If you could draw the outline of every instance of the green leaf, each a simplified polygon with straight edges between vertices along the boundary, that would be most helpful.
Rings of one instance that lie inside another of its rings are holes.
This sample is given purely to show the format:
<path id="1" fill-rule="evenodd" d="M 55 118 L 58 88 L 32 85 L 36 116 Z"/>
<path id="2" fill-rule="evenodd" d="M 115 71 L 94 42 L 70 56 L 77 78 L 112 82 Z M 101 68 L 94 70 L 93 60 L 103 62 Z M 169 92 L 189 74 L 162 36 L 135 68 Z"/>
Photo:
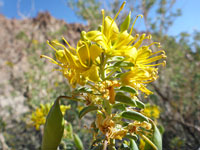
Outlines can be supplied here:
<path id="1" fill-rule="evenodd" d="M 121 85 L 120 90 L 134 94 L 137 94 L 137 92 L 133 87 L 129 86 L 122 86 Z"/>
<path id="2" fill-rule="evenodd" d="M 92 92 L 92 89 L 86 87 L 82 87 L 77 89 L 76 88 L 75 93 L 88 93 L 92 94 L 93 90 Z"/>
<path id="3" fill-rule="evenodd" d="M 157 146 L 158 150 L 162 150 L 162 137 L 159 131 L 159 130 L 153 121 L 151 121 L 153 126 L 154 131 L 153 134 L 153 143 Z"/>
<path id="4" fill-rule="evenodd" d="M 115 103 L 112 107 L 116 109 L 122 110 L 123 111 L 127 110 L 126 109 L 125 105 L 120 103 Z"/>
<path id="5" fill-rule="evenodd" d="M 84 150 L 83 144 L 81 140 L 77 134 L 74 134 L 74 141 L 76 148 L 76 150 Z"/>
<path id="6" fill-rule="evenodd" d="M 125 73 L 116 73 L 115 78 L 119 78 Z"/>
<path id="7" fill-rule="evenodd" d="M 139 150 L 137 144 L 136 143 L 132 138 L 130 141 L 130 150 Z"/>
<path id="8" fill-rule="evenodd" d="M 86 114 L 89 112 L 99 109 L 98 108 L 97 106 L 88 106 L 86 107 L 85 107 L 80 111 L 79 116 L 80 119 Z"/>
<path id="9" fill-rule="evenodd" d="M 127 96 L 123 93 L 122 92 L 118 92 L 115 97 L 115 100 L 121 103 L 126 104 L 132 106 L 136 106 L 137 105 L 135 101 L 136 100 L 134 100 Z"/>
<path id="10" fill-rule="evenodd" d="M 153 131 L 153 135 L 149 138 L 148 138 L 143 135 L 142 136 L 145 140 L 146 141 L 145 146 L 145 150 L 153 149 L 156 150 L 162 150 L 162 137 L 159 131 L 159 130 L 155 124 L 151 119 L 150 121 L 152 125 Z"/>
<path id="11" fill-rule="evenodd" d="M 110 58 L 108 62 L 108 63 L 112 63 L 118 61 L 123 61 L 124 59 L 124 57 L 120 56 L 114 56 Z"/>
<path id="12" fill-rule="evenodd" d="M 109 100 L 104 99 L 103 102 L 103 106 L 105 110 L 108 114 L 109 114 L 113 113 L 111 112 L 112 110 L 112 106 L 109 101 Z"/>
<path id="13" fill-rule="evenodd" d="M 114 67 L 133 67 L 135 65 L 133 63 L 125 61 L 118 61 L 120 62 L 116 62 L 113 66 Z"/>
<path id="14" fill-rule="evenodd" d="M 145 108 L 145 104 L 138 100 L 135 100 L 136 103 L 138 108 L 144 109 Z"/>
<path id="15" fill-rule="evenodd" d="M 42 150 L 56 150 L 60 143 L 61 139 L 63 135 L 64 129 L 64 118 L 60 109 L 59 100 L 59 98 L 57 98 L 50 110 L 46 119 L 46 122 L 44 128 L 44 134 L 42 140 Z"/>
<path id="16" fill-rule="evenodd" d="M 140 121 L 143 122 L 141 121 L 145 121 L 149 122 L 147 117 L 140 113 L 135 111 L 126 111 L 124 112 L 123 112 L 121 116 L 126 119 L 135 120 Z"/>
<path id="17" fill-rule="evenodd" d="M 137 135 L 133 134 L 128 134 L 130 133 L 126 134 L 127 135 L 123 138 L 133 139 L 131 140 L 137 140 L 138 139 Z"/>
<path id="18" fill-rule="evenodd" d="M 65 129 L 67 132 L 67 138 L 69 139 L 73 139 L 73 129 L 71 123 L 67 123 L 66 127 L 65 125 Z"/>
<path id="19" fill-rule="evenodd" d="M 131 10 L 128 15 L 125 19 L 123 23 L 121 24 L 120 28 L 120 32 L 122 32 L 128 29 L 129 25 L 130 25 L 131 17 Z"/>
<path id="20" fill-rule="evenodd" d="M 158 150 L 156 145 L 151 141 L 153 140 L 149 138 L 144 135 L 141 135 L 141 136 L 145 141 L 145 145 L 144 150 L 151 150 L 149 149 L 154 150 Z"/>

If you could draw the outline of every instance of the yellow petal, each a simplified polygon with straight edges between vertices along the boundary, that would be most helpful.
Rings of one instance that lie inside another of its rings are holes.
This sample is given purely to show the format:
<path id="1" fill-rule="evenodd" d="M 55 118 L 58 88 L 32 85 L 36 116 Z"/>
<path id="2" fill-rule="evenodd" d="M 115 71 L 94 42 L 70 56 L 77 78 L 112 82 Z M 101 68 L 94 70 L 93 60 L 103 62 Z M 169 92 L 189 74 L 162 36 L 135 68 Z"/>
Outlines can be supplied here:
<path id="1" fill-rule="evenodd" d="M 95 44 L 92 44 L 90 47 L 89 51 L 90 51 L 91 60 L 93 61 L 101 54 L 102 50 L 100 47 Z"/>
<path id="2" fill-rule="evenodd" d="M 96 82 L 100 80 L 98 72 L 98 67 L 94 65 L 90 68 L 90 69 L 84 72 L 83 75 L 84 77 L 91 81 Z"/>
<path id="3" fill-rule="evenodd" d="M 113 40 L 117 38 L 117 33 L 119 33 L 119 30 L 117 25 L 114 21 L 113 23 L 113 19 L 111 17 L 107 16 L 105 19 L 104 26 L 104 31 L 103 29 L 104 33 L 104 34 L 107 38 L 108 36 L 108 39 L 112 39 Z"/>

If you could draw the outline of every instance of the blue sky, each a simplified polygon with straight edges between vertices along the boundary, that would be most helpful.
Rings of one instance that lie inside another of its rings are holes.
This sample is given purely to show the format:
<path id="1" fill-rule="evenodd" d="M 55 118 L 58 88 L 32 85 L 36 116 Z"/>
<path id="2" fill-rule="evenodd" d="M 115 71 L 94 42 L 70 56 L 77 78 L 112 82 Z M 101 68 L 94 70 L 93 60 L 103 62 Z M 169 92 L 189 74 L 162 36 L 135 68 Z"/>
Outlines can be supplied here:
<path id="1" fill-rule="evenodd" d="M 31 17 L 36 16 L 39 11 L 49 11 L 53 17 L 60 19 L 63 19 L 68 23 L 76 22 L 81 23 L 86 23 L 86 21 L 82 20 L 76 16 L 76 14 L 65 4 L 66 0 L 34 0 L 34 11 L 30 12 L 31 8 L 31 1 L 33 0 L 0 0 L 0 13 L 4 15 L 8 18 L 15 18 L 20 19 L 20 17 L 17 12 L 17 1 L 21 1 L 20 4 L 20 11 L 24 14 L 30 14 Z M 175 8 L 181 8 L 182 10 L 182 16 L 180 17 L 175 20 L 173 26 L 170 28 L 169 33 L 171 35 L 176 35 L 180 33 L 181 32 L 187 32 L 191 33 L 196 30 L 200 31 L 200 21 L 199 17 L 200 13 L 200 7 L 199 9 L 200 4 L 200 0 L 177 0 L 177 2 L 175 6 Z M 137 24 L 135 24 L 141 28 L 142 28 L 143 21 L 142 23 Z"/>

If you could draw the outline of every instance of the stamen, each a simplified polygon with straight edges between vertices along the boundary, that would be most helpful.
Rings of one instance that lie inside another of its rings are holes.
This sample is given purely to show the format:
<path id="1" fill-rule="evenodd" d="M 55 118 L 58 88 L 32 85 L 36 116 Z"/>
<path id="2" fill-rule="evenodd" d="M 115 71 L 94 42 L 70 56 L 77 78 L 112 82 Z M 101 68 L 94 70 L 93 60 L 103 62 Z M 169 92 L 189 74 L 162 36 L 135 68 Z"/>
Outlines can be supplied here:
<path id="1" fill-rule="evenodd" d="M 69 62 L 76 66 L 78 66 L 75 60 L 74 61 L 75 58 L 71 55 L 74 55 L 70 52 L 69 51 L 64 45 L 56 42 L 53 42 L 53 43 L 58 45 L 59 46 L 63 47 L 65 52 L 64 57 L 65 55 L 65 57 L 68 61 Z"/>
<path id="2" fill-rule="evenodd" d="M 61 67 L 63 66 L 50 57 L 45 55 L 40 55 L 40 58 L 47 58 L 48 59 L 53 63 L 60 66 Z"/>
<path id="3" fill-rule="evenodd" d="M 47 39 L 47 44 L 55 51 L 57 52 L 57 49 L 52 46 L 48 40 Z"/>
<path id="4" fill-rule="evenodd" d="M 139 61 L 139 62 L 143 64 L 148 64 L 156 61 L 161 59 L 166 58 L 166 55 L 162 54 L 162 55 L 157 56 L 141 61 L 143 60 Z"/>
<path id="5" fill-rule="evenodd" d="M 129 35 L 133 34 L 132 33 L 133 28 L 138 18 L 139 17 L 143 18 L 143 15 L 137 15 L 136 18 L 133 23 L 131 27 L 131 29 Z"/>
<path id="6" fill-rule="evenodd" d="M 64 42 L 68 45 L 70 49 L 72 49 L 76 51 L 76 49 L 70 46 L 70 45 L 64 37 L 62 37 L 62 40 L 64 40 Z"/>
<path id="7" fill-rule="evenodd" d="M 116 15 L 112 21 L 108 31 L 109 31 L 109 34 L 107 35 L 110 35 L 110 30 L 114 22 L 118 16 L 120 12 L 121 12 L 125 5 L 126 1 L 124 1 L 121 6 L 119 10 Z M 109 38 L 110 38 L 110 37 L 109 36 Z"/>
<path id="8" fill-rule="evenodd" d="M 136 34 L 134 38 L 128 45 L 129 47 L 132 43 L 133 45 L 133 42 L 135 42 L 139 36 L 139 34 Z"/>
<path id="9" fill-rule="evenodd" d="M 153 42 L 149 45 L 147 46 L 149 47 L 156 44 L 159 48 L 160 47 L 160 43 L 158 42 Z"/>
<path id="10" fill-rule="evenodd" d="M 148 39 L 150 40 L 152 37 L 153 36 L 149 35 L 145 38 Z"/>
<path id="11" fill-rule="evenodd" d="M 147 66 L 152 67 L 162 65 L 164 67 L 166 65 L 166 61 L 161 62 L 163 63 L 152 64 L 148 65 L 144 65 Z"/>
<path id="12" fill-rule="evenodd" d="M 102 34 L 104 30 L 104 26 L 105 14 L 104 9 L 101 10 L 102 16 Z"/>
<path id="13" fill-rule="evenodd" d="M 135 48 L 139 48 L 139 47 L 142 43 L 145 38 L 146 34 L 142 34 L 140 37 L 140 38 L 134 45 Z"/>
<path id="14" fill-rule="evenodd" d="M 157 79 L 152 78 L 154 79 L 152 79 L 148 81 L 140 81 L 139 79 L 140 83 L 146 84 L 154 81 Z"/>
<path id="15" fill-rule="evenodd" d="M 159 50 L 159 51 L 152 53 L 151 56 L 159 53 L 163 53 L 165 56 L 165 51 L 163 50 Z"/>

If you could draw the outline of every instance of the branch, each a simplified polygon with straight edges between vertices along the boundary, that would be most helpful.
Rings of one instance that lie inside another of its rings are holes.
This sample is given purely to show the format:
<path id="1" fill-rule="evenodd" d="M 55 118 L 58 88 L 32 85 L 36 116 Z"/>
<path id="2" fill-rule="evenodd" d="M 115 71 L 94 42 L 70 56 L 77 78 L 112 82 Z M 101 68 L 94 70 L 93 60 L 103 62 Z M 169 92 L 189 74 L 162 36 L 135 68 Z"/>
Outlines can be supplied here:
<path id="1" fill-rule="evenodd" d="M 2 135 L 4 134 L 0 134 L 0 142 L 2 146 L 2 150 L 9 150 L 9 148 L 6 143 L 5 140 L 4 136 Z"/>
<path id="2" fill-rule="evenodd" d="M 165 101 L 169 101 L 168 97 L 167 97 L 163 94 L 162 93 L 158 87 L 154 84 L 152 84 L 153 87 L 159 96 Z"/>

